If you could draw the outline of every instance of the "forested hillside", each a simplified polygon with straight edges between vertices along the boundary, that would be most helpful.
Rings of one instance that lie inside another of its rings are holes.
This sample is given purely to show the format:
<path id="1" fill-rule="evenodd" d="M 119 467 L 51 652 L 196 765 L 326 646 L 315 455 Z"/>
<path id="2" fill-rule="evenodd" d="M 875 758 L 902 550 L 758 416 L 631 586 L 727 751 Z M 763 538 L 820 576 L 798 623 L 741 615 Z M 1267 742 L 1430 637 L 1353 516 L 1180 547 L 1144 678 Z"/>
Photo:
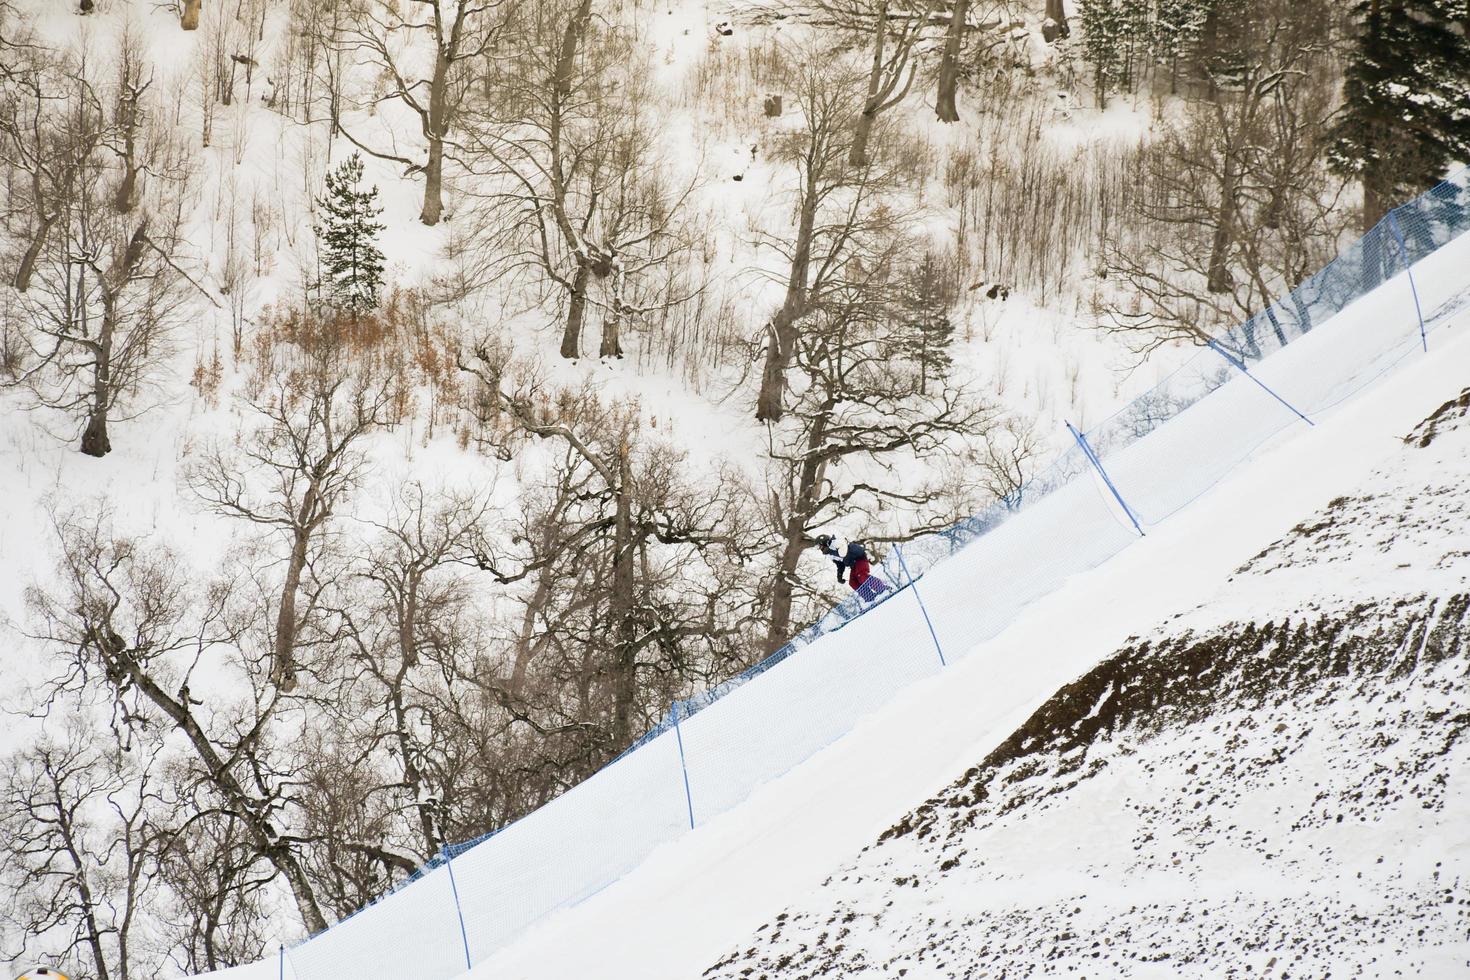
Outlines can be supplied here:
<path id="1" fill-rule="evenodd" d="M 280 941 L 325 928 L 404 880 L 444 846 L 493 832 L 599 770 L 660 718 L 667 704 L 755 664 L 846 592 L 813 544 L 819 532 L 862 539 L 877 554 L 1011 496 L 1061 438 L 1145 388 L 1206 338 L 1257 311 L 1310 328 L 1281 298 L 1386 212 L 1470 157 L 1470 4 L 1465 0 L 951 0 L 0 0 L 0 490 L 0 604 L 8 673 L 0 735 L 0 962 L 55 958 L 75 978 L 196 972 L 256 959 Z"/>

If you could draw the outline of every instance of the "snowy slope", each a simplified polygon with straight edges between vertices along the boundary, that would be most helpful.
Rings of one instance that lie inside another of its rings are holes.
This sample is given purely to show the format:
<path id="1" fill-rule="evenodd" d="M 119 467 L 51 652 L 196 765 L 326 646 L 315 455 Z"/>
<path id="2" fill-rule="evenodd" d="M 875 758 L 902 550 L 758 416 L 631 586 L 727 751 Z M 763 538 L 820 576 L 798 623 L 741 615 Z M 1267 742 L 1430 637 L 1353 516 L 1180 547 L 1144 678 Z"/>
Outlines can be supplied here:
<path id="1" fill-rule="evenodd" d="M 1208 602 L 1129 646 L 1057 694 L 958 782 L 886 831 L 880 842 L 790 909 L 763 925 L 705 975 L 713 977 L 967 976 L 1101 971 L 1110 975 L 1319 975 L 1344 968 L 1352 975 L 1464 976 L 1470 965 L 1470 491 L 1463 478 L 1470 459 L 1469 388 L 1350 493 L 1334 500 L 1248 562 Z"/>
<path id="2" fill-rule="evenodd" d="M 649 911 L 629 909 L 639 921 L 626 930 L 627 942 L 644 945 L 629 952 L 628 976 L 647 976 L 657 971 L 635 958 L 653 948 L 688 967 L 706 965 L 797 891 L 811 883 L 975 759 L 975 744 L 994 745 L 1049 692 L 1112 651 L 1120 638 L 1189 598 L 1219 563 L 1212 554 L 1202 574 L 1166 563 L 1151 540 L 1109 564 L 1154 596 L 1097 598 L 1072 590 L 1027 615 L 1074 616 L 1091 602 L 1103 636 L 1116 635 L 1114 646 L 1048 637 L 1046 658 L 1002 639 L 976 648 L 981 658 L 1000 657 L 1005 666 L 955 668 L 907 695 L 868 726 L 878 732 L 826 754 L 850 760 L 828 781 L 804 765 L 797 775 L 760 791 L 759 802 L 792 791 L 792 780 L 812 779 L 791 805 L 760 803 L 716 816 L 766 775 L 753 769 L 736 779 L 712 762 L 695 774 L 700 832 L 654 857 L 651 873 L 704 846 L 730 852 L 708 865 L 717 906 L 698 879 L 667 889 L 669 906 L 650 899 Z M 22 413 L 19 393 L 0 394 L 0 495 L 6 499 L 8 520 L 0 523 L 0 620 L 24 623 L 22 589 L 35 579 L 44 579 L 53 536 L 42 515 L 46 501 L 85 506 L 97 495 L 113 501 L 122 529 L 189 544 L 190 557 L 205 569 L 226 549 L 237 529 L 204 513 L 179 481 L 178 464 L 209 438 L 235 439 L 253 423 L 235 399 L 245 368 L 227 364 L 222 402 L 212 405 L 188 388 L 188 373 L 227 337 L 228 314 L 201 301 L 161 384 L 166 394 L 141 418 L 118 426 L 118 451 L 102 461 L 84 459 L 45 431 L 41 416 Z M 1066 416 L 1083 425 L 1149 384 L 1185 351 L 1173 351 L 1120 381 L 1114 370 L 1121 362 L 1118 344 L 1083 328 L 1086 317 L 1038 307 L 1018 296 L 1004 304 L 968 303 L 958 358 L 961 374 L 994 389 L 1009 407 L 1039 416 L 1051 439 L 1066 438 L 1057 421 Z M 220 246 L 246 200 L 263 195 L 279 203 L 282 215 L 300 217 L 328 161 L 338 160 L 348 147 L 327 143 L 322 127 L 301 127 L 264 108 L 258 95 L 241 100 L 220 122 L 212 147 L 200 151 L 200 207 L 193 223 L 197 266 L 203 281 L 216 292 L 224 258 Z M 553 365 L 556 380 L 570 384 L 591 377 L 607 392 L 637 396 L 665 429 L 677 418 L 677 439 L 700 465 L 712 466 L 721 452 L 756 460 L 761 439 L 745 405 L 720 384 L 707 390 L 644 356 L 636 337 L 629 361 Z M 763 160 L 736 185 L 723 168 L 713 167 L 708 191 L 724 273 L 755 319 L 773 300 L 757 292 L 748 269 L 759 262 L 748 246 L 749 227 L 785 222 L 791 176 Z M 370 517 L 383 502 L 375 491 L 414 478 L 432 485 L 495 484 L 499 499 L 512 499 L 518 488 L 512 475 L 485 458 L 461 451 L 447 434 L 430 439 L 421 425 L 412 424 L 373 440 L 373 488 L 353 501 L 354 518 Z M 88 19 L 29 0 L 21 6 L 59 40 L 89 30 L 101 49 L 127 11 L 143 19 L 170 90 L 185 91 L 191 58 L 202 53 L 198 37 L 178 33 L 171 11 L 139 2 L 106 4 L 104 13 Z M 418 186 L 389 165 L 369 160 L 370 175 L 384 189 L 391 272 L 403 284 L 423 283 L 444 261 L 445 229 L 427 230 L 416 224 Z M 867 663 L 893 670 L 902 684 L 926 676 L 934 669 L 912 606 L 904 602 L 867 624 Z M 263 275 L 249 283 L 247 310 L 252 323 L 264 302 L 290 295 L 309 258 L 304 222 L 277 218 L 271 227 L 253 229 L 271 258 Z M 560 922 L 551 922 L 506 953 L 512 971 L 517 956 L 529 957 L 528 976 L 601 974 L 604 950 L 618 948 L 622 936 L 584 946 L 567 940 Z M 717 45 L 701 2 L 678 5 L 657 44 L 670 47 L 663 73 L 670 85 L 699 67 L 699 45 L 681 41 L 690 29 Z M 443 943 L 445 974 L 458 967 L 458 940 L 442 871 L 428 881 L 434 936 Z M 824 696 L 856 714 L 879 709 L 887 698 L 858 702 L 855 693 L 822 686 L 822 673 L 812 669 L 809 689 L 793 688 L 796 711 Z M 414 917 L 398 917 L 389 903 L 348 927 L 369 934 L 391 920 L 399 931 L 380 931 L 374 938 L 386 948 L 419 930 Z M 504 325 L 522 351 L 549 353 L 556 338 L 529 318 Z M 600 842 L 587 837 L 580 853 L 534 852 L 538 861 L 580 871 L 593 868 Z M 1169 527 L 1160 538 L 1232 554 L 1237 541 L 1214 542 L 1195 525 L 1185 538 Z M 746 144 L 771 133 L 710 135 L 715 150 L 732 150 L 745 171 Z M 753 761 L 761 758 L 759 741 L 788 742 L 788 730 L 774 725 L 749 732 L 744 750 Z M 960 564 L 929 579 L 936 590 L 973 591 Z M 669 781 L 669 799 L 639 801 L 651 811 L 667 807 L 680 833 L 684 801 Z M 501 906 L 481 906 L 476 914 L 514 935 L 520 921 Z M 818 658 L 863 645 L 862 632 L 851 632 L 814 653 Z M 286 975 L 321 976 L 332 970 L 304 956 L 286 967 Z M 1138 555 L 1152 555 L 1170 575 L 1166 583 L 1137 572 Z M 607 915 L 607 899 L 597 895 L 561 919 Z M 1323 493 L 1335 470 L 1325 465 L 1299 488 L 1302 493 Z M 1009 621 L 1015 607 L 998 601 L 986 609 L 985 629 Z M 173 125 L 192 134 L 198 107 L 186 97 Z M 736 866 L 752 875 L 748 901 L 735 900 L 741 886 L 723 877 Z M 663 935 L 659 914 L 667 914 L 688 948 L 646 937 Z M 34 646 L 17 644 L 23 663 L 11 665 L 17 674 L 32 673 Z M 934 728 L 916 727 L 916 715 L 951 705 Z M 1078 144 L 1115 128 L 1113 120 L 1098 120 L 1098 133 L 1073 126 Z M 1250 515 L 1249 522 L 1285 520 L 1295 498 L 1289 497 L 1282 510 Z M 921 757 L 898 732 L 927 731 Z M 455 311 L 476 327 L 490 315 L 478 309 Z M 1096 511 L 1096 488 L 1086 485 L 1074 493 Z M 0 747 L 24 734 L 17 725 L 0 729 Z M 811 746 L 823 745 L 837 727 L 809 733 Z M 1039 595 L 1058 584 L 1042 577 L 1026 586 Z M 892 756 L 872 751 L 874 737 L 901 750 Z M 575 967 L 556 958 L 585 954 L 590 958 Z M 277 963 L 256 966 L 256 974 L 277 976 Z M 737 187 L 743 195 L 740 206 L 725 207 Z M 550 942 L 563 948 L 548 953 L 538 942 Z M 915 673 L 897 671 L 904 664 L 920 664 Z M 803 834 L 798 820 L 816 819 Z M 892 656 L 898 642 L 909 659 Z M 540 911 L 526 910 L 525 921 L 535 921 Z M 625 881 L 604 894 L 620 896 Z M 609 834 L 620 834 L 623 824 L 609 825 Z M 1120 526 L 1118 542 L 1132 534 Z M 624 815 L 633 824 L 642 810 Z M 601 923 L 586 934 L 600 936 Z M 1436 359 L 1454 356 L 1436 349 Z M 1174 605 L 1154 600 L 1173 596 Z"/>
<path id="3" fill-rule="evenodd" d="M 473 971 L 476 977 L 684 977 L 698 975 L 775 915 L 898 821 L 914 802 L 931 795 L 1005 740 L 1053 692 L 1177 610 L 1194 606 L 1232 572 L 1399 450 L 1401 436 L 1463 387 L 1468 348 L 1461 327 L 1440 333 L 1433 357 L 1412 360 L 1400 373 L 1305 431 L 1300 430 L 1099 570 L 1074 578 L 1065 588 L 1031 606 L 1015 624 L 944 672 L 914 685 L 836 744 L 673 845 L 663 848 L 633 874 L 580 905 L 551 918 Z M 821 930 L 799 939 L 813 947 Z M 862 642 L 845 632 L 847 644 Z"/>

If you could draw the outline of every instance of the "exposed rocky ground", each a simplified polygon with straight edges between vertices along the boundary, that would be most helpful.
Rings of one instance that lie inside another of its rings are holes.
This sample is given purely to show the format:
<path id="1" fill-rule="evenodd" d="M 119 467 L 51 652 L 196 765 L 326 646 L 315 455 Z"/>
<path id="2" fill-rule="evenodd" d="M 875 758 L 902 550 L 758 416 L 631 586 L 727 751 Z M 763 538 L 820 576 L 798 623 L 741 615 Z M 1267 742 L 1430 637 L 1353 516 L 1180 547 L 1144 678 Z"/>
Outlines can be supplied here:
<path id="1" fill-rule="evenodd" d="M 706 971 L 710 978 L 1095 976 L 1470 976 L 1470 551 L 1470 393 L 1469 389 L 1409 433 L 1395 462 L 1244 565 L 1211 600 L 1136 641 L 1055 695 L 1016 732 L 947 790 L 920 806 L 799 905 L 784 912 Z"/>

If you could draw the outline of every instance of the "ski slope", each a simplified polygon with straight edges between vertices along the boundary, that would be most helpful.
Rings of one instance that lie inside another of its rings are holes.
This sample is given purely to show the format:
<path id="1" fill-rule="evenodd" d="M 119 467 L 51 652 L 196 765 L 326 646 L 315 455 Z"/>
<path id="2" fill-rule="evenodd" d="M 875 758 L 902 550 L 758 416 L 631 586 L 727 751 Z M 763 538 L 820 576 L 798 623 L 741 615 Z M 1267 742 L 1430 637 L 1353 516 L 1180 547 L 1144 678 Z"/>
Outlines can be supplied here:
<path id="1" fill-rule="evenodd" d="M 1413 432 L 1366 481 L 1352 485 L 1207 592 L 1202 604 L 1149 630 L 1061 688 L 989 754 L 970 760 L 960 777 L 907 812 L 881 838 L 729 947 L 703 976 L 708 980 L 931 978 L 1026 976 L 1149 977 L 1298 976 L 1463 978 L 1470 973 L 1470 572 L 1470 394 L 1469 386 Z"/>
<path id="2" fill-rule="evenodd" d="M 1461 311 L 1434 339 L 1430 354 L 1407 362 L 1380 384 L 1319 419 L 1314 427 L 1293 427 L 1209 493 L 1107 562 L 1030 605 L 1011 626 L 940 671 L 913 684 L 859 723 L 851 733 L 673 844 L 660 848 L 637 870 L 577 906 L 552 915 L 466 975 L 475 978 L 686 978 L 698 976 L 720 956 L 874 840 L 918 801 L 934 795 L 1013 731 L 1056 689 L 1118 649 L 1129 638 L 1192 606 L 1245 562 L 1395 453 L 1405 432 L 1470 382 L 1470 314 Z M 803 652 L 803 657 L 836 656 L 844 645 L 870 644 L 893 652 L 896 643 L 929 644 L 922 628 L 879 638 L 880 623 L 863 618 Z M 1446 279 L 1465 278 L 1470 251 L 1463 239 L 1448 248 L 1457 252 L 1443 267 Z M 926 595 L 943 590 L 933 572 L 920 585 Z M 1344 313 L 1369 323 L 1379 312 L 1367 308 Z M 931 610 L 958 600 L 956 593 L 927 600 Z M 964 553 L 946 570 L 963 580 Z M 973 604 L 984 605 L 984 583 L 974 582 Z"/>
<path id="3" fill-rule="evenodd" d="M 1086 470 L 923 575 L 918 590 L 907 590 L 837 632 L 828 634 L 533 814 L 311 941 L 269 961 L 216 974 L 229 977 L 454 976 L 473 961 L 472 977 L 695 977 L 730 946 L 869 842 L 919 800 L 930 796 L 1006 735 L 1054 690 L 1210 588 L 1393 451 L 1397 438 L 1464 385 L 1470 236 L 1462 236 L 1415 265 L 1420 301 L 1435 332 L 1423 354 L 1407 280 L 1402 274 L 1252 369 L 1262 379 L 1300 402 L 1316 424 L 1310 426 L 1239 374 L 1144 438 L 1103 459 L 1149 533 L 1141 538 L 1107 489 Z"/>

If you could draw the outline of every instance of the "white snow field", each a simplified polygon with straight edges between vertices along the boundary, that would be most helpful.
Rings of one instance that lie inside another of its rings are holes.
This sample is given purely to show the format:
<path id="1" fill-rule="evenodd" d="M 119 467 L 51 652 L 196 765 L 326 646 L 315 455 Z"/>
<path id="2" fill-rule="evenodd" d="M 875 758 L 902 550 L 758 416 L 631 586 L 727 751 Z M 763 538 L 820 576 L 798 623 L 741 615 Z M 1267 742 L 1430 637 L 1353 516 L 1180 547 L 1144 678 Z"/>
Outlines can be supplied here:
<path id="1" fill-rule="evenodd" d="M 464 972 L 484 978 L 695 977 L 778 909 L 799 896 L 1012 732 L 1051 692 L 1115 651 L 1124 640 L 1190 604 L 1301 519 L 1384 460 L 1413 425 L 1464 387 L 1470 358 L 1470 236 L 1462 236 L 1414 265 L 1420 301 L 1433 331 L 1423 354 L 1408 282 L 1402 274 L 1253 368 L 1256 374 L 1317 424 L 1310 426 L 1240 373 L 1149 435 L 1103 456 L 1107 471 L 1148 532 L 1142 539 L 1078 452 L 1060 470 L 1080 475 L 1029 505 L 871 613 L 816 641 L 539 810 L 397 892 L 277 959 L 214 974 L 225 978 L 448 977 Z"/>
<path id="2" fill-rule="evenodd" d="M 1237 569 L 1198 606 L 1133 640 L 1063 688 L 942 792 L 908 811 L 877 841 L 732 945 L 703 974 L 710 980 L 787 980 L 1065 975 L 1151 977 L 1463 977 L 1470 973 L 1470 490 L 1470 390 L 1469 386 L 1414 431 L 1383 464 Z"/>

